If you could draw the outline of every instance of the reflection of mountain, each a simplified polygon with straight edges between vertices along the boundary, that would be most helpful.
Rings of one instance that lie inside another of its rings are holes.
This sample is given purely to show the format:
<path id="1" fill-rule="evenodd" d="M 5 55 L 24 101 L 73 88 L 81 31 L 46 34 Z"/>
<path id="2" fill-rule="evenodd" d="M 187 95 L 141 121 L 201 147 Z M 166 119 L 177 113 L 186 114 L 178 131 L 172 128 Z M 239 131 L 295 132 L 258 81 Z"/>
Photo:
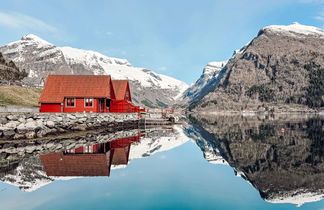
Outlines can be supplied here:
<path id="1" fill-rule="evenodd" d="M 216 143 L 208 140 L 214 137 L 200 126 L 196 124 L 185 124 L 184 127 L 184 132 L 189 138 L 193 139 L 202 151 L 203 153 L 204 158 L 210 163 L 217 164 L 222 164 L 227 165 L 227 164 L 226 160 L 222 157 L 220 153 L 217 145 L 214 144 Z"/>
<path id="2" fill-rule="evenodd" d="M 9 143 L 0 145 L 0 181 L 16 186 L 25 191 L 33 191 L 56 180 L 64 180 L 84 176 L 110 176 L 110 169 L 115 169 L 124 167 L 133 159 L 146 157 L 156 153 L 174 148 L 183 144 L 188 140 L 177 126 L 173 128 L 155 130 L 157 129 L 146 130 L 144 134 L 139 134 L 139 130 L 121 131 L 116 133 L 90 134 L 72 139 L 59 139 L 28 143 Z"/>
<path id="3" fill-rule="evenodd" d="M 216 118 L 195 118 L 194 123 L 202 126 L 209 134 L 208 144 L 219 150 L 223 157 L 236 172 L 258 189 L 262 198 L 270 202 L 279 203 L 292 203 L 297 205 L 301 205 L 306 202 L 313 202 L 324 198 L 324 121 L 323 117 L 294 118 L 290 119 L 286 116 L 282 116 L 278 119 L 274 118 L 266 119 L 267 118 L 259 119 L 256 117 L 223 117 L 219 116 Z"/>

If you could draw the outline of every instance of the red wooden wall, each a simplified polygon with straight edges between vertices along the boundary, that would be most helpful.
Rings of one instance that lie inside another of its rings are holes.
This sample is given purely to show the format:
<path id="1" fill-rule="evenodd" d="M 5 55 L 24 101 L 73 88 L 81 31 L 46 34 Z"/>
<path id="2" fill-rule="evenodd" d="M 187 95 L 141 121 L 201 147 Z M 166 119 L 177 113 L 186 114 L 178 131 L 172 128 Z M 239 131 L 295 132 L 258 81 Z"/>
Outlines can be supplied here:
<path id="1" fill-rule="evenodd" d="M 123 100 L 113 100 L 111 101 L 110 112 L 122 113 L 126 113 L 137 112 L 139 111 L 139 107 L 137 106 L 135 106 L 128 102 Z"/>
<path id="2" fill-rule="evenodd" d="M 64 101 L 64 105 L 63 112 L 72 113 L 79 112 L 92 112 L 94 113 L 99 112 L 99 104 L 98 100 L 100 99 L 93 99 L 93 106 L 91 107 L 85 107 L 85 103 L 84 98 L 76 98 L 75 101 L 75 105 L 74 107 L 70 107 L 66 106 L 66 98 Z"/>
<path id="3" fill-rule="evenodd" d="M 40 107 L 40 112 L 62 112 L 61 104 L 54 104 L 42 103 Z"/>

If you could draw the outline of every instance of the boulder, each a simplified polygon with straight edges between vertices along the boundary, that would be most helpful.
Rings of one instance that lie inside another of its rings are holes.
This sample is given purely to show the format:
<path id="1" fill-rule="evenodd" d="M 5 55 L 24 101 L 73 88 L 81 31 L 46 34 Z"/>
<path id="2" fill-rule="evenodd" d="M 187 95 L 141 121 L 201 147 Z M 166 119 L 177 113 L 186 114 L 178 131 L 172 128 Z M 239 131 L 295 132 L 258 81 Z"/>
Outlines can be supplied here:
<path id="1" fill-rule="evenodd" d="M 10 128 L 5 128 L 7 129 L 2 130 L 3 134 L 4 137 L 9 138 L 13 137 L 15 134 L 15 133 L 14 129 Z"/>
<path id="2" fill-rule="evenodd" d="M 18 120 L 18 119 L 17 115 L 9 115 L 8 114 L 7 119 L 11 121 L 14 120 Z"/>
<path id="3" fill-rule="evenodd" d="M 18 125 L 17 128 L 17 132 L 20 134 L 25 133 L 27 129 L 26 128 L 25 124 L 23 123 L 22 123 Z"/>
<path id="4" fill-rule="evenodd" d="M 55 122 L 48 120 L 50 121 L 46 121 L 46 125 L 50 128 L 53 128 L 55 126 Z"/>
<path id="5" fill-rule="evenodd" d="M 35 138 L 36 134 L 34 131 L 29 131 L 31 132 L 27 132 L 25 135 L 27 139 L 30 139 Z"/>
<path id="6" fill-rule="evenodd" d="M 17 120 L 22 123 L 26 122 L 26 119 L 23 117 L 21 117 Z"/>
<path id="7" fill-rule="evenodd" d="M 36 122 L 34 121 L 28 121 L 27 119 L 27 123 L 25 125 L 26 129 L 31 131 L 32 130 L 36 130 L 37 126 L 38 127 Z"/>
<path id="8" fill-rule="evenodd" d="M 19 124 L 21 123 L 17 121 L 9 121 L 6 125 L 5 123 L 5 127 L 12 128 L 14 128 L 15 129 L 18 125 Z"/>

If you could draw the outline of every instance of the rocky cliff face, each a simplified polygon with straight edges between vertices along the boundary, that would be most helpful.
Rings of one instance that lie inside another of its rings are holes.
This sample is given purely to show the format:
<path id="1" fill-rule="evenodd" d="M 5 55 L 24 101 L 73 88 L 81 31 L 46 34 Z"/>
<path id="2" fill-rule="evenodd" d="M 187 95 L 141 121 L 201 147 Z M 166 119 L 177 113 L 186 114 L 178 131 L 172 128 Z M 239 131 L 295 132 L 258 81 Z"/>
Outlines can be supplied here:
<path id="1" fill-rule="evenodd" d="M 259 191 L 262 198 L 270 202 L 277 203 L 292 203 L 296 205 L 301 205 L 306 202 L 313 202 L 324 198 L 324 163 L 323 148 L 324 136 L 323 130 L 324 122 L 324 118 L 319 116 L 282 116 L 276 117 L 258 117 L 254 116 L 246 117 L 239 116 L 233 117 L 219 117 L 215 118 L 196 116 L 194 122 L 203 128 L 209 135 L 208 144 L 213 146 L 216 151 L 216 148 L 230 166 L 234 169 L 236 173 L 249 182 Z"/>
<path id="2" fill-rule="evenodd" d="M 34 35 L 30 34 L 25 36 L 20 40 L 10 43 L 4 46 L 0 47 L 0 51 L 5 57 L 14 61 L 19 68 L 28 70 L 28 77 L 25 81 L 31 84 L 41 85 L 49 74 L 62 74 L 101 75 L 111 75 L 113 79 L 126 79 L 130 80 L 132 94 L 134 103 L 153 107 L 165 107 L 173 104 L 176 98 L 179 97 L 188 86 L 184 83 L 180 81 L 170 77 L 156 73 L 148 69 L 133 67 L 127 60 L 123 59 L 108 57 L 97 52 L 78 49 L 67 47 L 58 47 Z"/>
<path id="3" fill-rule="evenodd" d="M 324 80 L 324 31 L 314 27 L 301 25 L 297 23 L 287 26 L 271 26 L 261 29 L 256 38 L 255 38 L 229 61 L 225 67 L 226 71 L 220 80 L 219 85 L 200 101 L 190 108 L 199 111 L 213 111 L 232 110 L 239 111 L 246 110 L 263 111 L 271 109 L 278 109 L 287 110 L 296 109 L 319 108 L 324 106 L 324 85 L 322 81 Z"/>
<path id="4" fill-rule="evenodd" d="M 203 98 L 206 94 L 215 89 L 215 88 L 219 81 L 218 79 L 222 69 L 226 65 L 227 61 L 222 61 L 224 62 L 211 62 L 206 65 L 203 70 L 203 72 L 199 79 L 187 89 L 179 99 L 179 104 L 182 105 L 189 105 L 198 101 Z"/>
<path id="5" fill-rule="evenodd" d="M 18 68 L 13 61 L 9 61 L 9 63 L 3 56 L 1 52 L 0 55 L 0 80 L 13 81 L 21 80 L 28 75 L 27 74 L 23 69 L 22 71 L 18 69 Z"/>

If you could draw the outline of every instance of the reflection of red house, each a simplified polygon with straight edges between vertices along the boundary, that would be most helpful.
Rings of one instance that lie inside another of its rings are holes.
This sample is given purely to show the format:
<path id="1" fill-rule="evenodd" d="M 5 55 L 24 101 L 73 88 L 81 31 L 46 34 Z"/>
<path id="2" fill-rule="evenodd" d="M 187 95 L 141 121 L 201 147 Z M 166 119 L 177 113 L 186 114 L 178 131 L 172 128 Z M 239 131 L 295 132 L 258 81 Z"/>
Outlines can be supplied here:
<path id="1" fill-rule="evenodd" d="M 115 140 L 111 142 L 98 144 L 90 146 L 87 146 L 69 150 L 63 152 L 59 152 L 42 155 L 40 157 L 45 171 L 48 176 L 110 176 L 110 169 L 111 165 L 127 165 L 129 158 L 130 149 L 132 142 L 139 141 L 140 137 L 136 136 L 137 137 L 131 137 Z"/>
<path id="2" fill-rule="evenodd" d="M 45 84 L 44 89 L 39 100 L 40 104 L 40 112 L 139 112 L 139 107 L 134 106 L 131 101 L 130 87 L 128 80 L 111 80 L 111 76 L 81 75 L 49 75 Z"/>

